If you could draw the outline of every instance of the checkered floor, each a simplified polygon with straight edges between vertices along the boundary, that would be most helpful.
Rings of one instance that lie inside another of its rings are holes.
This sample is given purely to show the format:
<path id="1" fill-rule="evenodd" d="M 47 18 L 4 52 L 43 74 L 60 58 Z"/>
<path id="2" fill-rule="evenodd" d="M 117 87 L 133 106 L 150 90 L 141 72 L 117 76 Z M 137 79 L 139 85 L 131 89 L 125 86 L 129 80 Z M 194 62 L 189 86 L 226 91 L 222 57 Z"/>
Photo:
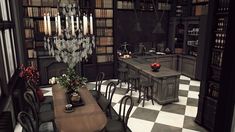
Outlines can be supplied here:
<path id="1" fill-rule="evenodd" d="M 179 102 L 174 103 L 162 106 L 154 102 L 154 106 L 150 101 L 145 102 L 145 106 L 142 108 L 142 102 L 137 103 L 138 97 L 138 92 L 133 92 L 132 96 L 135 103 L 130 115 L 128 125 L 133 132 L 194 132 L 198 131 L 202 132 L 206 132 L 206 130 L 195 123 L 194 120 L 197 114 L 198 98 L 200 83 L 199 81 L 195 81 L 185 76 L 180 76 L 179 97 Z M 119 102 L 122 97 L 126 94 L 127 84 L 122 83 L 122 89 L 118 84 L 118 86 L 113 97 L 113 107 L 117 112 L 119 108 Z M 104 92 L 107 84 L 111 81 L 117 82 L 117 80 L 106 80 L 102 86 L 101 91 Z M 88 87 L 94 87 L 96 83 L 89 83 Z"/>
<path id="2" fill-rule="evenodd" d="M 180 77 L 179 96 L 179 102 L 174 103 L 162 106 L 154 102 L 154 105 L 152 105 L 151 101 L 146 101 L 144 107 L 142 107 L 142 102 L 137 103 L 138 96 L 138 92 L 133 92 L 132 96 L 135 103 L 133 108 L 131 112 L 128 124 L 129 128 L 134 132 L 199 132 L 206 132 L 206 130 L 195 123 L 194 120 L 196 116 L 198 103 L 198 98 L 200 82 L 192 80 L 190 78 L 183 76 Z M 119 85 L 118 86 L 113 97 L 113 101 L 112 105 L 117 112 L 119 108 L 119 102 L 122 97 L 126 94 L 127 85 L 123 83 L 121 89 Z M 112 80 L 108 80 L 103 83 L 101 90 L 103 93 L 107 84 L 111 81 L 118 82 L 114 79 Z M 51 88 L 44 88 L 45 95 L 52 96 Z M 88 87 L 91 88 L 95 86 L 95 82 L 88 83 Z M 14 132 L 20 132 L 18 127 Z"/>

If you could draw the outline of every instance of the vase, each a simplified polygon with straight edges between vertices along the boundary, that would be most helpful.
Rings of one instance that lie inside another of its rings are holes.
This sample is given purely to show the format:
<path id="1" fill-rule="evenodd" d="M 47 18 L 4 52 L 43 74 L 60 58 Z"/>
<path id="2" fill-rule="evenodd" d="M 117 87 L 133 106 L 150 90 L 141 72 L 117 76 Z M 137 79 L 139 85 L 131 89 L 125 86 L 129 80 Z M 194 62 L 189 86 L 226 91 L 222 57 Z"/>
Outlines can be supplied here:
<path id="1" fill-rule="evenodd" d="M 79 102 L 81 98 L 79 93 L 77 92 L 73 92 L 71 95 L 70 99 L 71 99 L 72 104 L 75 103 Z"/>

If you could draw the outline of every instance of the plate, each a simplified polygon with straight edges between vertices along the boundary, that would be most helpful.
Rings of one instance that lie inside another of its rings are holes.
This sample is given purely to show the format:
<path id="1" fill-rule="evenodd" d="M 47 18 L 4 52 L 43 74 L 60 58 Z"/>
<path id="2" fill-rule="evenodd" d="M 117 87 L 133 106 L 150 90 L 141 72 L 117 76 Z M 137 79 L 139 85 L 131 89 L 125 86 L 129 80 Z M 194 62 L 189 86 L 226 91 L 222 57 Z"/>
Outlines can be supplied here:
<path id="1" fill-rule="evenodd" d="M 69 113 L 74 112 L 74 109 L 68 110 L 64 109 L 65 114 L 66 113 Z"/>

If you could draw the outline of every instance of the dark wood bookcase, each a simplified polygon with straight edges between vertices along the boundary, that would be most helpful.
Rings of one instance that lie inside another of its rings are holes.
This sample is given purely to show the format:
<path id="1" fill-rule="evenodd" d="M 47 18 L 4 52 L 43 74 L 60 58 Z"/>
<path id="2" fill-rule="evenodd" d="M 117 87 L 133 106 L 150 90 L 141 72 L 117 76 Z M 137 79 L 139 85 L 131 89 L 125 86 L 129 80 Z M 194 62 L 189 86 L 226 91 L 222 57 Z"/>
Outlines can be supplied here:
<path id="1" fill-rule="evenodd" d="M 235 93 L 234 88 L 234 66 L 235 58 L 233 54 L 235 46 L 233 45 L 234 40 L 232 35 L 234 34 L 234 25 L 232 17 L 233 17 L 231 8 L 234 7 L 234 1 L 226 0 L 220 0 L 216 1 L 211 1 L 209 4 L 209 10 L 208 21 L 207 34 L 211 34 L 208 37 L 208 41 L 209 45 L 206 46 L 207 52 L 205 54 L 204 62 L 203 77 L 201 84 L 199 98 L 198 113 L 195 121 L 209 129 L 208 130 L 217 132 L 226 131 L 231 131 L 231 124 L 233 115 L 234 105 L 234 97 Z"/>

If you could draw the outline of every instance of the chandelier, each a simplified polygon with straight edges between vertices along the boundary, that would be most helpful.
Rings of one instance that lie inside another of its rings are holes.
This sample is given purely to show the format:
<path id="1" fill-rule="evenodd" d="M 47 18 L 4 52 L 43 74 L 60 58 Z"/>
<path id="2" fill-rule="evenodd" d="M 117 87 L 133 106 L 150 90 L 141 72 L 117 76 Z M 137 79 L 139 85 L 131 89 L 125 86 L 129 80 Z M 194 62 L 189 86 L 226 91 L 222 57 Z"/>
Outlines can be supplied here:
<path id="1" fill-rule="evenodd" d="M 81 12 L 79 6 L 76 7 L 75 4 L 61 4 L 61 8 L 58 8 L 59 13 L 55 14 L 54 18 L 52 18 L 51 14 L 47 13 L 44 14 L 44 29 L 45 33 L 44 42 L 44 48 L 49 51 L 49 55 L 54 56 L 57 61 L 59 62 L 63 62 L 68 64 L 69 68 L 73 68 L 77 63 L 82 61 L 83 60 L 87 60 L 89 54 L 92 54 L 92 50 L 95 46 L 95 38 L 93 34 L 93 19 L 92 14 Z M 56 31 L 52 33 L 52 28 L 51 24 L 54 24 L 55 29 L 53 30 Z M 53 19 L 56 21 L 51 21 L 51 19 Z"/>

